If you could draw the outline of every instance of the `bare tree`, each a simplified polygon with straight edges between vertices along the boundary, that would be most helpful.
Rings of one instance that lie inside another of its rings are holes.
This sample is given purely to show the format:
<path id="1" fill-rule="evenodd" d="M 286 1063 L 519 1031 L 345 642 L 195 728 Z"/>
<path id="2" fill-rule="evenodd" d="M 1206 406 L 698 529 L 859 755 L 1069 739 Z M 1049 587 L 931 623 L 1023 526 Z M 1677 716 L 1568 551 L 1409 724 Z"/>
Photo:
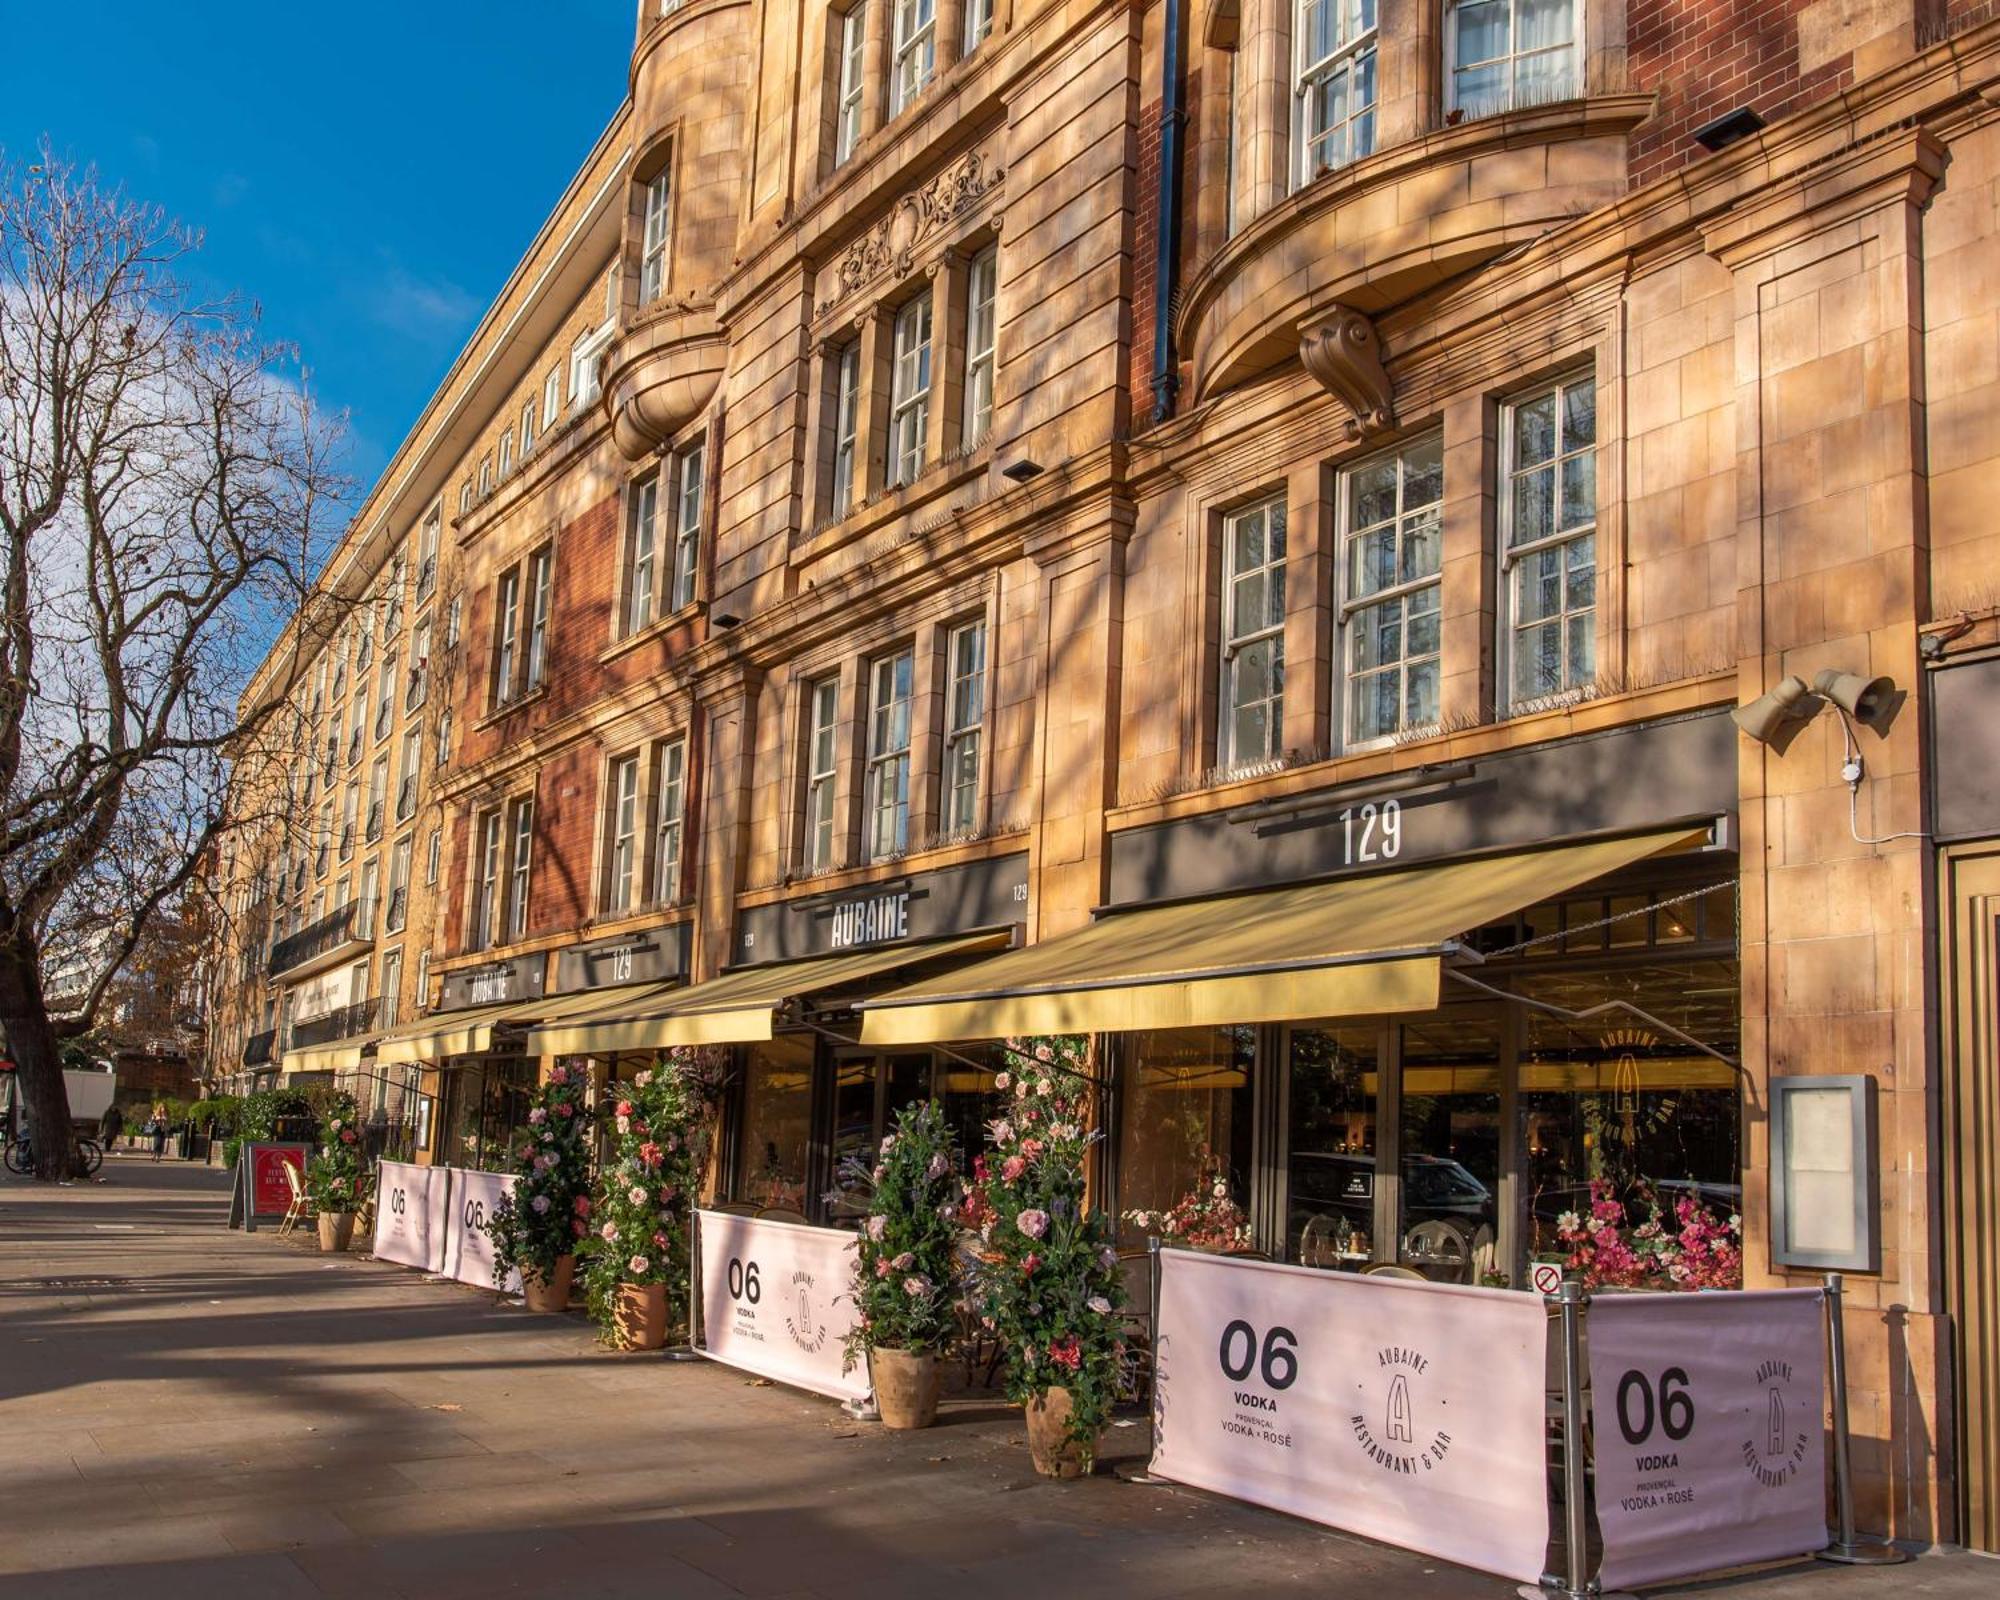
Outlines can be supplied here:
<path id="1" fill-rule="evenodd" d="M 48 152 L 32 165 L 0 163 L 0 1012 L 45 1179 L 64 1174 L 69 1111 L 59 1064 L 61 1041 L 87 1033 L 153 919 L 185 893 L 223 831 L 246 823 L 225 806 L 230 763 L 304 749 L 305 730 L 293 693 L 315 646 L 336 623 L 312 582 L 344 486 L 331 465 L 343 426 L 317 409 L 292 350 L 263 339 L 255 306 L 201 295 L 178 270 L 201 238 Z"/>

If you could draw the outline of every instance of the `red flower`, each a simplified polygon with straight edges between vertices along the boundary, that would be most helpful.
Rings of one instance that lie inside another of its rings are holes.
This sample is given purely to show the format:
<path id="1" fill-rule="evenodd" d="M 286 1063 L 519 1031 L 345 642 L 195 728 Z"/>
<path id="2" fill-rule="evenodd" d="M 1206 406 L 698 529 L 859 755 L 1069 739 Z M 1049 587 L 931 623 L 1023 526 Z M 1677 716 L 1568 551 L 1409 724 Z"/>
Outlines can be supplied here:
<path id="1" fill-rule="evenodd" d="M 659 1146 L 655 1143 L 648 1141 L 639 1147 L 638 1158 L 645 1167 L 652 1168 L 659 1166 L 662 1159 L 662 1153 Z"/>
<path id="2" fill-rule="evenodd" d="M 1032 1275 L 1041 1263 L 1041 1259 L 1037 1253 L 1031 1252 L 1023 1259 L 1022 1268 L 1024 1276 Z"/>
<path id="3" fill-rule="evenodd" d="M 630 1117 L 633 1113 L 633 1103 L 628 1100 L 620 1100 L 616 1105 L 616 1115 Z"/>
<path id="4" fill-rule="evenodd" d="M 557 1103 L 553 1109 L 556 1115 L 570 1117 L 574 1115 L 574 1108 L 566 1103 Z"/>
<path id="5" fill-rule="evenodd" d="M 1081 1360 L 1080 1342 L 1076 1336 L 1071 1335 L 1051 1343 L 1048 1352 L 1052 1361 L 1072 1371 L 1076 1371 L 1080 1368 Z"/>
<path id="6" fill-rule="evenodd" d="M 342 1143 L 355 1143 L 357 1137 L 353 1130 L 349 1129 L 343 1129 L 340 1135 Z"/>
<path id="7" fill-rule="evenodd" d="M 572 1226 L 574 1235 L 578 1238 L 582 1238 L 585 1235 L 586 1229 L 582 1219 L 573 1219 Z"/>
<path id="8" fill-rule="evenodd" d="M 587 1217 L 591 1210 L 591 1201 L 589 1195 L 580 1194 L 575 1197 L 574 1204 L 574 1210 L 579 1217 Z"/>

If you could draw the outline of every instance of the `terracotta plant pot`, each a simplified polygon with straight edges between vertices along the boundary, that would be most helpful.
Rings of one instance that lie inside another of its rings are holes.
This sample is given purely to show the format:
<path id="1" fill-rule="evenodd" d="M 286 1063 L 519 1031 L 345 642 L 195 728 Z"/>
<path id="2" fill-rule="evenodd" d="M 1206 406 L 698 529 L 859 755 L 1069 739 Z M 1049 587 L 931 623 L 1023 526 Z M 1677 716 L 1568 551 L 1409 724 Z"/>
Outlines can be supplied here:
<path id="1" fill-rule="evenodd" d="M 355 1225 L 355 1213 L 344 1212 L 320 1212 L 317 1217 L 318 1234 L 321 1251 L 327 1253 L 345 1252 L 349 1249 Z"/>
<path id="2" fill-rule="evenodd" d="M 1086 1440 L 1071 1439 L 1067 1433 L 1072 1401 L 1068 1389 L 1053 1387 L 1028 1401 L 1026 1411 L 1031 1456 L 1035 1470 L 1042 1475 L 1057 1478 L 1076 1478 L 1088 1474 L 1096 1454 L 1097 1437 L 1094 1433 Z"/>
<path id="3" fill-rule="evenodd" d="M 870 1376 L 882 1424 L 890 1429 L 907 1430 L 927 1428 L 935 1422 L 941 1385 L 941 1372 L 935 1352 L 879 1348 L 869 1351 Z"/>
<path id="4" fill-rule="evenodd" d="M 666 1337 L 666 1285 L 624 1285 L 617 1290 L 614 1309 L 614 1341 L 619 1349 L 638 1351 L 658 1350 L 664 1346 Z"/>
<path id="5" fill-rule="evenodd" d="M 522 1282 L 526 1309 L 536 1312 L 562 1312 L 568 1308 L 575 1264 L 574 1255 L 565 1254 L 557 1259 L 550 1277 L 545 1281 L 532 1269 L 522 1270 Z"/>

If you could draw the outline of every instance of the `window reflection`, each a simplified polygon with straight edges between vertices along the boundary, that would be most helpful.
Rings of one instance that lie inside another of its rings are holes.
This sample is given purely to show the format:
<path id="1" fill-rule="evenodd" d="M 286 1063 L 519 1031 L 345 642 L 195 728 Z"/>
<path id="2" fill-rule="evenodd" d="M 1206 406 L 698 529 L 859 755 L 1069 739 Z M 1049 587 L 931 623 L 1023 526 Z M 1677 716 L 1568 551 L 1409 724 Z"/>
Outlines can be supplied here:
<path id="1" fill-rule="evenodd" d="M 1120 1098 L 1118 1174 L 1121 1243 L 1138 1246 L 1150 1232 L 1199 1248 L 1225 1249 L 1249 1245 L 1245 1208 L 1251 1149 L 1251 1074 L 1256 1030 L 1245 1027 L 1140 1032 L 1130 1036 Z"/>
<path id="2" fill-rule="evenodd" d="M 1368 1025 L 1338 1029 L 1294 1029 L 1289 1042 L 1289 1203 L 1285 1258 L 1308 1266 L 1357 1270 L 1372 1258 L 1375 1190 L 1375 1139 L 1378 1027 Z"/>
<path id="3" fill-rule="evenodd" d="M 1440 1281 L 1477 1284 L 1498 1274 L 1498 1193 L 1500 1141 L 1500 1046 L 1498 1013 L 1481 1009 L 1446 1013 L 1405 1024 L 1402 1029 L 1402 1115 L 1399 1260 Z"/>
<path id="4" fill-rule="evenodd" d="M 766 1043 L 753 1044 L 745 1053 L 735 1200 L 757 1206 L 804 1212 L 806 1205 L 814 1045 L 809 1037 L 781 1035 Z"/>

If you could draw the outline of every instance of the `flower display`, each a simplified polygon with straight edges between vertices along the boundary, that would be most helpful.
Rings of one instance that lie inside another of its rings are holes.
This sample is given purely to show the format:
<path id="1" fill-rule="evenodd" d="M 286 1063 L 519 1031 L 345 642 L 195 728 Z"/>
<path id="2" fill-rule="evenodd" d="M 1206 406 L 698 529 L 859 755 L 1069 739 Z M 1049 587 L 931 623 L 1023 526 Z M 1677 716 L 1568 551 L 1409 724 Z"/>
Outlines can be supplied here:
<path id="1" fill-rule="evenodd" d="M 686 1047 L 668 1052 L 621 1087 L 611 1110 L 619 1136 L 615 1154 L 602 1169 L 591 1213 L 601 1219 L 598 1231 L 603 1242 L 588 1241 L 580 1250 L 590 1313 L 607 1338 L 614 1336 L 618 1290 L 627 1286 L 662 1284 L 667 1288 L 670 1322 L 687 1316 L 689 1201 L 698 1192 L 705 1173 L 720 1103 L 725 1053 Z"/>
<path id="2" fill-rule="evenodd" d="M 951 1129 L 937 1106 L 921 1102 L 903 1110 L 873 1163 L 851 1159 L 843 1173 L 843 1184 L 869 1195 L 869 1213 L 862 1227 L 851 1293 L 860 1312 L 845 1349 L 849 1370 L 870 1350 L 881 1348 L 923 1353 L 942 1351 L 957 1334 L 952 1292 L 964 1189 Z"/>
<path id="3" fill-rule="evenodd" d="M 355 1125 L 356 1109 L 352 1095 L 341 1094 L 332 1102 L 322 1130 L 322 1145 L 307 1163 L 304 1177 L 306 1191 L 317 1211 L 328 1213 L 352 1212 L 358 1210 L 366 1182 Z"/>
<path id="4" fill-rule="evenodd" d="M 1069 1435 L 1089 1450 L 1106 1422 L 1120 1387 L 1126 1355 L 1118 1309 L 1124 1298 L 1105 1218 L 1084 1208 L 1085 1159 L 1096 1134 L 1088 1133 L 1090 1084 L 1083 1072 L 1087 1042 L 1078 1036 L 1007 1041 L 1019 1064 L 1008 1073 L 1013 1099 L 1010 1115 L 989 1126 L 990 1151 L 975 1164 L 976 1202 L 965 1207 L 985 1243 L 975 1289 L 981 1320 L 994 1329 L 1007 1355 L 1009 1398 L 1024 1403 L 1058 1386 L 1070 1392 Z"/>
<path id="5" fill-rule="evenodd" d="M 1720 1217 L 1690 1195 L 1677 1196 L 1670 1207 L 1664 1206 L 1656 1190 L 1641 1181 L 1622 1197 L 1611 1182 L 1600 1178 L 1591 1181 L 1588 1213 L 1564 1212 L 1556 1221 L 1557 1236 L 1568 1249 L 1565 1265 L 1589 1290 L 1606 1287 L 1679 1291 L 1740 1288 L 1742 1275 L 1741 1216 Z"/>
<path id="6" fill-rule="evenodd" d="M 1141 1231 L 1189 1248 L 1224 1253 L 1249 1247 L 1252 1239 L 1248 1217 L 1232 1197 L 1222 1158 L 1204 1152 L 1195 1185 L 1173 1205 L 1163 1210 L 1134 1209 L 1122 1213 L 1125 1221 Z"/>
<path id="7" fill-rule="evenodd" d="M 589 1173 L 588 1118 L 584 1113 L 585 1075 L 559 1062 L 535 1091 L 527 1121 L 538 1133 L 514 1158 L 515 1183 L 490 1214 L 485 1225 L 493 1248 L 495 1283 L 501 1286 L 515 1271 L 546 1284 L 555 1278 L 561 1258 L 574 1253 L 587 1230 Z"/>

